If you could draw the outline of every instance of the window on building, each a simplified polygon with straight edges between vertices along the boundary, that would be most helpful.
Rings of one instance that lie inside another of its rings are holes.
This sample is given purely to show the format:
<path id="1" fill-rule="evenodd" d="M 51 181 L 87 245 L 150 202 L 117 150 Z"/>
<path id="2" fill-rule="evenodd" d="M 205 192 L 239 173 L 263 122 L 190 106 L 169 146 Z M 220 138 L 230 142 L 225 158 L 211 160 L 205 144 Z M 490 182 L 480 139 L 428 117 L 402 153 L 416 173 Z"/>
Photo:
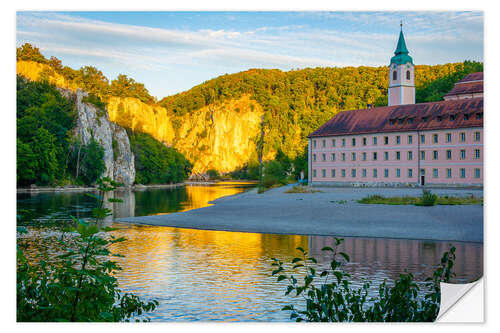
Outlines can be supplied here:
<path id="1" fill-rule="evenodd" d="M 367 174 L 367 170 L 366 169 L 362 169 L 362 177 L 365 178 L 366 178 Z"/>
<path id="2" fill-rule="evenodd" d="M 377 137 L 373 137 L 372 140 L 373 145 L 377 145 Z"/>
<path id="3" fill-rule="evenodd" d="M 438 160 L 438 152 L 439 151 L 435 150 L 433 152 L 433 158 L 434 160 Z"/>
<path id="4" fill-rule="evenodd" d="M 363 138 L 362 139 L 362 145 L 365 146 L 367 145 L 367 138 L 365 137 Z"/>
<path id="5" fill-rule="evenodd" d="M 412 151 L 408 151 L 408 160 L 412 160 L 413 158 L 413 152 Z"/>
<path id="6" fill-rule="evenodd" d="M 420 174 L 421 176 L 425 176 L 425 169 L 420 169 Z"/>
<path id="7" fill-rule="evenodd" d="M 446 170 L 447 174 L 447 178 L 452 178 L 452 170 L 451 168 L 447 168 Z"/>
<path id="8" fill-rule="evenodd" d="M 367 160 L 367 154 L 368 153 L 364 152 L 362 154 L 362 160 L 365 161 Z"/>
<path id="9" fill-rule="evenodd" d="M 412 135 L 408 135 L 408 144 L 412 144 L 412 143 L 413 139 L 412 141 L 413 137 Z"/>
<path id="10" fill-rule="evenodd" d="M 451 160 L 452 158 L 452 152 L 451 150 L 447 150 L 446 153 L 447 160 Z"/>
<path id="11" fill-rule="evenodd" d="M 460 168 L 460 178 L 465 178 L 466 176 L 466 169 L 464 168 Z"/>
<path id="12" fill-rule="evenodd" d="M 351 169 L 351 177 L 354 178 L 356 177 L 356 169 Z"/>
<path id="13" fill-rule="evenodd" d="M 401 177 L 401 172 L 399 168 L 397 168 L 396 171 L 396 177 L 399 178 Z"/>
<path id="14" fill-rule="evenodd" d="M 388 152 L 384 152 L 384 160 L 388 160 L 389 158 L 389 153 Z"/>
<path id="15" fill-rule="evenodd" d="M 331 169 L 331 177 L 334 178 L 335 178 L 336 174 L 336 170 L 335 169 Z"/>
<path id="16" fill-rule="evenodd" d="M 461 142 L 465 142 L 466 141 L 466 137 L 464 132 L 460 133 L 460 140 Z"/>
<path id="17" fill-rule="evenodd" d="M 341 154 L 342 160 L 343 161 L 345 161 L 346 160 L 345 153 L 343 153 Z"/>
<path id="18" fill-rule="evenodd" d="M 322 177 L 325 178 L 326 176 L 326 170 L 324 169 L 322 169 Z"/>
<path id="19" fill-rule="evenodd" d="M 384 169 L 384 177 L 387 178 L 389 177 L 389 169 Z"/>
<path id="20" fill-rule="evenodd" d="M 466 151 L 464 150 L 460 150 L 460 159 L 463 160 L 466 158 Z"/>
<path id="21" fill-rule="evenodd" d="M 352 138 L 352 145 L 353 147 L 356 146 L 356 139 L 354 138 Z"/>
<path id="22" fill-rule="evenodd" d="M 452 134 L 451 133 L 447 133 L 446 136 L 446 142 L 449 142 L 447 143 L 451 142 L 452 138 Z"/>
<path id="23" fill-rule="evenodd" d="M 409 70 L 407 70 L 406 75 L 406 79 L 409 80 L 411 79 L 411 74 Z"/>
<path id="24" fill-rule="evenodd" d="M 408 118 L 407 122 L 409 123 L 407 124 L 413 124 L 414 122 L 414 118 L 412 117 L 413 118 Z"/>
<path id="25" fill-rule="evenodd" d="M 421 151 L 420 154 L 421 152 L 420 156 L 421 154 L 420 158 L 421 160 L 425 160 L 425 151 Z"/>
<path id="26" fill-rule="evenodd" d="M 408 178 L 412 178 L 413 176 L 413 169 L 408 169 Z"/>
<path id="27" fill-rule="evenodd" d="M 326 140 L 322 140 L 322 146 L 323 148 L 326 147 Z"/>
<path id="28" fill-rule="evenodd" d="M 450 121 L 455 121 L 456 117 L 456 115 L 450 115 Z"/>
<path id="29" fill-rule="evenodd" d="M 438 143 L 438 134 L 434 134 L 433 137 L 433 141 L 434 143 Z"/>
<path id="30" fill-rule="evenodd" d="M 316 154 L 313 154 L 313 160 L 315 163 L 316 159 Z"/>
<path id="31" fill-rule="evenodd" d="M 481 112 L 477 113 L 476 114 L 476 120 L 478 120 L 482 119 L 483 113 Z"/>
<path id="32" fill-rule="evenodd" d="M 442 116 L 437 116 L 437 118 L 436 118 L 438 122 L 441 122 L 442 120 Z"/>
<path id="33" fill-rule="evenodd" d="M 313 140 L 313 148 L 316 148 L 316 140 Z"/>
<path id="34" fill-rule="evenodd" d="M 470 118 L 470 114 L 464 114 L 464 120 L 469 120 Z"/>
<path id="35" fill-rule="evenodd" d="M 389 140 L 388 136 L 385 136 L 384 139 L 384 144 L 387 145 L 388 145 L 389 141 Z"/>
<path id="36" fill-rule="evenodd" d="M 420 141 L 423 145 L 425 142 L 425 135 L 420 135 Z"/>
<path id="37" fill-rule="evenodd" d="M 346 143 L 346 139 L 344 137 L 342 140 L 342 147 L 345 147 Z"/>
<path id="38" fill-rule="evenodd" d="M 333 153 L 331 155 L 331 160 L 334 161 L 336 160 L 336 155 L 337 154 Z"/>
<path id="39" fill-rule="evenodd" d="M 317 177 L 317 173 L 316 169 L 313 169 L 313 177 Z"/>
<path id="40" fill-rule="evenodd" d="M 342 169 L 341 172 L 341 176 L 344 177 L 346 176 L 346 172 L 345 169 Z"/>
<path id="41" fill-rule="evenodd" d="M 480 132 L 475 132 L 474 136 L 475 140 L 476 141 L 480 141 Z"/>
<path id="42" fill-rule="evenodd" d="M 326 161 L 326 154 L 322 154 L 322 161 Z"/>
<path id="43" fill-rule="evenodd" d="M 479 159 L 480 157 L 480 149 L 475 149 L 475 154 L 474 152 L 475 159 Z"/>
<path id="44" fill-rule="evenodd" d="M 377 169 L 373 169 L 373 178 L 377 178 L 378 174 L 377 173 Z"/>
<path id="45" fill-rule="evenodd" d="M 375 162 L 377 159 L 377 152 L 373 152 L 372 160 L 373 159 Z"/>
<path id="46" fill-rule="evenodd" d="M 480 178 L 480 168 L 475 168 L 474 171 L 474 177 L 476 178 Z"/>
<path id="47" fill-rule="evenodd" d="M 435 168 L 433 170 L 433 178 L 438 178 L 438 170 L 439 169 Z"/>
<path id="48" fill-rule="evenodd" d="M 396 160 L 400 160 L 400 153 L 398 150 L 396 153 Z"/>
<path id="49" fill-rule="evenodd" d="M 334 139 L 332 139 L 332 147 L 336 147 L 336 140 Z"/>
<path id="50" fill-rule="evenodd" d="M 351 159 L 352 161 L 356 161 L 356 153 L 352 152 L 354 153 L 351 153 Z"/>
<path id="51" fill-rule="evenodd" d="M 399 145 L 401 140 L 400 137 L 401 136 L 396 136 L 396 144 Z"/>
<path id="52" fill-rule="evenodd" d="M 393 71 L 393 80 L 397 80 L 397 72 L 395 71 Z"/>
<path id="53" fill-rule="evenodd" d="M 422 123 L 427 122 L 429 119 L 429 117 L 422 117 L 421 120 Z"/>

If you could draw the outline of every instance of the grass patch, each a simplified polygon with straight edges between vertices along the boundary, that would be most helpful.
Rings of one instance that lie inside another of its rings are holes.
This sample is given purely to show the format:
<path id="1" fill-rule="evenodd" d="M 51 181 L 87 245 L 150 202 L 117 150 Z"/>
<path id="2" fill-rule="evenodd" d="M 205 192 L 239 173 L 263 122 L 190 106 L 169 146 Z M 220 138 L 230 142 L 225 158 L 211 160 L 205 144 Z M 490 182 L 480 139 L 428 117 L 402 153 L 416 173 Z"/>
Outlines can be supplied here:
<path id="1" fill-rule="evenodd" d="M 312 188 L 305 186 L 293 186 L 293 187 L 286 191 L 284 192 L 287 193 L 312 193 L 321 192 L 323 191 L 317 190 L 313 190 Z"/>
<path id="2" fill-rule="evenodd" d="M 421 197 L 413 197 L 409 196 L 397 197 L 386 197 L 379 195 L 371 195 L 361 199 L 356 202 L 364 204 L 375 204 L 398 205 L 413 205 L 422 206 L 443 205 L 483 205 L 483 197 L 477 197 L 472 195 L 464 197 L 450 196 L 436 196 L 430 193 L 425 194 Z M 435 201 L 427 199 L 431 196 L 435 196 Z"/>

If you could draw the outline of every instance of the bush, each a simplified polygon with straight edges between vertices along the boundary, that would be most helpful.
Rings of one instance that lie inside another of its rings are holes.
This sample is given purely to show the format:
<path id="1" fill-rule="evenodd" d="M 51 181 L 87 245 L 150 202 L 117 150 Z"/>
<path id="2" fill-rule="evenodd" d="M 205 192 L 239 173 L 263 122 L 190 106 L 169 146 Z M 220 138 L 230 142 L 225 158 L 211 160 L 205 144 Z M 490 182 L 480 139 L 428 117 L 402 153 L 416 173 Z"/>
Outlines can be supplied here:
<path id="1" fill-rule="evenodd" d="M 208 176 L 210 180 L 212 180 L 219 179 L 220 177 L 220 176 L 217 170 L 211 169 L 207 171 Z"/>
<path id="2" fill-rule="evenodd" d="M 436 194 L 432 194 L 431 191 L 427 190 L 423 190 L 422 196 L 421 198 L 421 202 L 416 204 L 416 205 L 427 206 L 433 206 L 435 205 L 437 200 L 437 196 Z"/>
<path id="3" fill-rule="evenodd" d="M 96 200 L 96 206 L 93 211 L 94 222 L 86 222 L 72 217 L 75 226 L 65 230 L 77 235 L 69 239 L 64 239 L 64 233 L 60 241 L 65 251 L 54 260 L 47 261 L 43 260 L 37 265 L 30 263 L 19 246 L 17 253 L 17 321 L 53 322 L 54 321 L 101 322 L 128 321 L 136 315 L 141 315 L 145 312 L 153 311 L 158 306 L 158 301 L 144 302 L 135 295 L 121 292 L 114 272 L 121 269 L 116 262 L 109 259 L 117 255 L 110 252 L 109 248 L 113 243 L 123 242 L 125 238 L 116 238 L 112 236 L 105 238 L 103 234 L 113 230 L 109 227 L 99 228 L 98 224 L 104 218 L 112 214 L 111 210 L 104 208 L 104 194 L 115 189 L 118 184 L 106 177 L 98 181 L 99 194 L 90 196 Z M 67 247 L 70 242 L 74 242 L 74 248 Z M 107 199 L 111 202 L 121 202 L 116 199 Z M 20 228 L 19 232 L 26 232 L 25 228 Z"/>
<path id="4" fill-rule="evenodd" d="M 304 282 L 300 283 L 292 274 L 288 273 L 279 259 L 272 258 L 273 264 L 276 268 L 271 275 L 278 275 L 277 281 L 287 280 L 289 284 L 284 295 L 294 292 L 296 297 L 302 295 L 306 301 L 305 309 L 297 309 L 293 304 L 283 307 L 282 311 L 290 311 L 290 319 L 294 319 L 298 322 L 302 321 L 317 322 L 421 322 L 434 321 L 439 311 L 440 301 L 440 282 L 448 282 L 453 275 L 452 270 L 455 258 L 455 247 L 451 247 L 449 251 L 443 254 L 439 267 L 434 271 L 433 276 L 426 279 L 426 286 L 428 292 L 423 299 L 418 298 L 419 286 L 414 282 L 412 273 L 401 274 L 399 278 L 391 288 L 385 281 L 379 286 L 379 298 L 368 298 L 369 281 L 359 288 L 354 288 L 349 280 L 350 275 L 342 269 L 342 265 L 350 261 L 348 254 L 338 251 L 338 246 L 342 243 L 343 239 L 336 238 L 334 247 L 325 247 L 321 250 L 332 253 L 332 259 L 328 269 L 324 269 L 319 273 L 318 261 L 312 257 L 301 247 L 296 248 L 303 254 L 292 260 L 292 271 L 300 270 L 305 271 Z"/>

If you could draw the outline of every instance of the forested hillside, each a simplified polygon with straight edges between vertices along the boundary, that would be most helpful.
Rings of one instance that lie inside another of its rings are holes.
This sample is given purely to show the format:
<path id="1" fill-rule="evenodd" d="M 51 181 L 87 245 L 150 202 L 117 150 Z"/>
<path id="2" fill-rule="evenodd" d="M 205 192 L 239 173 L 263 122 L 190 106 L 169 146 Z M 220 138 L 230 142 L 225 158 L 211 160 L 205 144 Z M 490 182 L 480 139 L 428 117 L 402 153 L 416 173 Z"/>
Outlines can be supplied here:
<path id="1" fill-rule="evenodd" d="M 18 73 L 37 78 L 46 78 L 70 87 L 80 87 L 100 98 L 108 107 L 110 119 L 135 131 L 148 133 L 158 140 L 177 148 L 193 165 L 193 172 L 200 173 L 213 169 L 222 172 L 229 172 L 257 162 L 257 148 L 261 126 L 264 126 L 264 157 L 271 160 L 280 149 L 286 157 L 293 159 L 304 152 L 307 143 L 306 136 L 339 111 L 364 108 L 370 103 L 376 106 L 387 105 L 388 67 L 309 68 L 284 72 L 280 70 L 255 69 L 221 76 L 194 87 L 188 91 L 164 98 L 158 102 L 148 92 L 143 85 L 123 75 L 111 81 L 94 67 L 86 67 L 76 70 L 65 67 L 54 57 L 48 60 L 29 44 L 18 49 Z M 452 88 L 453 84 L 471 72 L 482 71 L 483 63 L 467 62 L 430 66 L 417 64 L 415 72 L 417 90 L 416 95 L 417 102 L 436 101 Z"/>

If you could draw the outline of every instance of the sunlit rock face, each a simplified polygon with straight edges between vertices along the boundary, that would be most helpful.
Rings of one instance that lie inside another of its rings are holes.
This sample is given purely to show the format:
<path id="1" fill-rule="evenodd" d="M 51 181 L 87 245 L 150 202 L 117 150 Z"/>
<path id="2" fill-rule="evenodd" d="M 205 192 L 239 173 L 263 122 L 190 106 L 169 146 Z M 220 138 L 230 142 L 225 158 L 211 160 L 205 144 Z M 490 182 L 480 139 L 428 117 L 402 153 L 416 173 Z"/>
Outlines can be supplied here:
<path id="1" fill-rule="evenodd" d="M 180 117 L 171 114 L 163 107 L 148 105 L 134 98 L 124 98 L 112 97 L 108 102 L 108 108 L 110 119 L 120 125 L 150 134 L 158 140 L 179 150 L 193 165 L 193 174 L 200 174 L 212 169 L 222 172 L 228 172 L 244 165 L 256 154 L 256 140 L 260 134 L 262 108 L 248 96 L 243 96 L 239 99 L 232 100 L 222 104 L 208 106 Z"/>
<path id="2" fill-rule="evenodd" d="M 110 97 L 107 103 L 107 112 L 110 121 L 124 127 L 150 134 L 158 140 L 169 146 L 176 147 L 193 165 L 193 175 L 202 174 L 208 170 L 213 169 L 223 173 L 232 171 L 247 164 L 250 160 L 257 161 L 256 142 L 260 135 L 261 117 L 263 113 L 262 107 L 247 94 L 240 98 L 205 107 L 182 116 L 177 116 L 168 110 L 160 106 L 146 104 L 135 98 Z M 43 78 L 61 88 L 67 89 L 76 93 L 77 87 L 67 82 L 62 76 L 55 72 L 47 65 L 29 61 L 17 61 L 17 73 L 31 80 L 39 80 Z M 115 172 L 119 175 L 125 175 L 125 179 L 134 179 L 136 175 L 128 174 L 120 166 L 116 172 L 112 159 L 112 150 L 106 140 L 106 172 L 109 176 Z M 113 135 L 113 130 L 111 124 L 107 124 L 107 114 L 106 119 L 101 122 L 101 126 L 93 125 L 96 133 L 103 129 L 104 134 L 98 134 L 102 139 L 109 140 Z M 89 117 L 92 112 L 93 105 L 82 103 L 79 108 L 82 112 L 82 116 Z M 266 152 L 264 160 L 274 158 L 275 152 Z M 117 165 L 133 165 L 133 161 L 127 159 Z M 93 128 L 88 121 L 85 128 Z M 120 139 L 116 141 L 124 142 L 123 136 L 119 135 Z"/>

